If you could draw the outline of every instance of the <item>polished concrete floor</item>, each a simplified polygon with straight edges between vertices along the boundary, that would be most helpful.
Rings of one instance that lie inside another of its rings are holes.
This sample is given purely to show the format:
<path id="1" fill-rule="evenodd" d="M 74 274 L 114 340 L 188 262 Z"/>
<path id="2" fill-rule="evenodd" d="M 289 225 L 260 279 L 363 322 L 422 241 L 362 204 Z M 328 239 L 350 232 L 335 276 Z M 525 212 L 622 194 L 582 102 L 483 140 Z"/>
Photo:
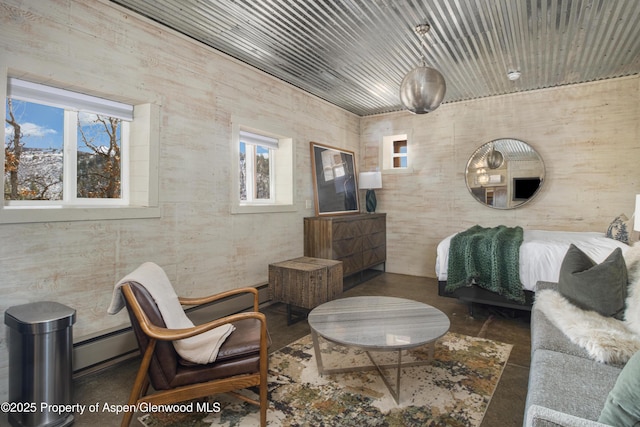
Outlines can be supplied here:
<path id="1" fill-rule="evenodd" d="M 485 307 L 475 307 L 473 318 L 469 314 L 468 307 L 454 299 L 439 297 L 437 293 L 437 282 L 433 279 L 385 273 L 349 289 L 343 296 L 379 295 L 403 297 L 433 305 L 447 314 L 451 320 L 451 331 L 472 336 L 478 336 L 512 344 L 513 348 L 507 365 L 482 423 L 482 427 L 505 427 L 522 425 L 530 359 L 530 328 L 527 314 L 520 312 L 503 312 Z M 114 405 L 126 403 L 140 359 L 135 358 L 104 370 L 74 380 L 74 403 L 89 405 L 97 403 Z M 273 342 L 270 351 L 274 351 L 309 333 L 308 323 L 304 320 L 288 326 L 286 316 L 286 307 L 277 302 L 262 309 L 268 319 L 268 326 Z M 76 415 L 75 426 L 112 426 L 119 425 L 122 415 L 107 411 Z M 140 425 L 135 418 L 131 426 Z"/>

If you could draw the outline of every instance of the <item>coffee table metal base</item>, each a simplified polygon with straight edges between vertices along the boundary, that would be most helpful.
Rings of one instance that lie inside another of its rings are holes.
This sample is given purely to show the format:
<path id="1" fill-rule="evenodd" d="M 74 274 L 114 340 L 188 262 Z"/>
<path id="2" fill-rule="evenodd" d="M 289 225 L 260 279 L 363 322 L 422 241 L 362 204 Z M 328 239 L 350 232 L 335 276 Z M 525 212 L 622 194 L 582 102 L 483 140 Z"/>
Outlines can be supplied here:
<path id="1" fill-rule="evenodd" d="M 425 345 L 429 348 L 427 360 L 406 363 L 402 364 L 402 349 L 387 350 L 387 352 L 397 353 L 396 362 L 392 364 L 381 364 L 377 363 L 369 351 L 365 349 L 363 349 L 369 359 L 373 364 L 369 366 L 361 366 L 345 368 L 332 368 L 328 369 L 324 367 L 322 359 L 322 353 L 320 347 L 319 336 L 313 329 L 311 333 L 315 352 L 318 371 L 320 375 L 350 372 L 366 371 L 377 369 L 381 378 L 397 404 L 399 404 L 400 400 L 401 370 L 405 367 L 420 366 L 431 364 L 433 360 L 435 348 L 435 340 Z M 383 370 L 395 368 L 395 373 L 396 379 L 394 387 L 391 381 Z M 323 339 L 336 345 L 344 345 L 333 342 L 325 337 Z M 347 347 L 355 347 L 351 345 Z"/>

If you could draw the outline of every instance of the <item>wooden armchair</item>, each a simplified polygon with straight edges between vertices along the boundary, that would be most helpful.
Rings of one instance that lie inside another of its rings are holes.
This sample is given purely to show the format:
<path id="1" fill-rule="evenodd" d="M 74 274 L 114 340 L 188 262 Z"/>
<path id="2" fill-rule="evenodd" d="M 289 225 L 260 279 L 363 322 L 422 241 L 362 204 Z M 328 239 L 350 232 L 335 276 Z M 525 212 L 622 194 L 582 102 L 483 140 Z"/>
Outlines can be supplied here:
<path id="1" fill-rule="evenodd" d="M 179 298 L 181 305 L 200 305 L 238 294 L 253 293 L 253 311 L 235 314 L 187 329 L 167 329 L 159 310 L 152 297 L 144 287 L 136 282 L 128 282 L 121 287 L 132 325 L 143 357 L 127 404 L 134 405 L 143 402 L 166 404 L 185 401 L 221 393 L 230 393 L 243 400 L 260 406 L 260 426 L 266 426 L 268 350 L 270 343 L 265 317 L 258 309 L 258 291 L 254 288 L 242 288 L 202 298 Z M 231 322 L 237 328 L 229 335 L 220 348 L 215 362 L 203 365 L 182 360 L 171 341 L 190 337 Z M 235 391 L 257 385 L 259 389 L 259 402 Z M 129 426 L 134 412 L 126 412 L 120 425 Z M 153 387 L 154 393 L 146 396 L 150 383 Z"/>

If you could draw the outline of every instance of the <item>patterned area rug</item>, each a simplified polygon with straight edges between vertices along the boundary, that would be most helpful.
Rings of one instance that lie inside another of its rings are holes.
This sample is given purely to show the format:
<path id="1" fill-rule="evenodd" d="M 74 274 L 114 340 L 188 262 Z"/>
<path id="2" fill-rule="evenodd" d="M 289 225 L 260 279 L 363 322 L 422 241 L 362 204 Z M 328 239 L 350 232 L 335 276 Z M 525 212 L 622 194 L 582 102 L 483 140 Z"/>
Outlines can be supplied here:
<path id="1" fill-rule="evenodd" d="M 434 359 L 430 363 L 402 368 L 400 401 L 397 405 L 376 369 L 319 376 L 311 338 L 309 335 L 272 354 L 270 360 L 268 426 L 449 426 L 479 426 L 483 418 L 513 346 L 481 338 L 449 333 L 436 342 Z M 259 425 L 258 408 L 227 395 L 210 397 L 209 408 L 221 408 L 208 413 L 155 413 L 142 416 L 139 421 L 147 427 L 198 426 L 254 427 Z M 324 368 L 333 368 L 372 365 L 364 351 L 323 343 L 322 348 Z M 428 347 L 407 351 L 402 354 L 402 363 L 428 361 Z M 376 363 L 385 363 L 393 353 L 373 353 Z M 395 369 L 386 373 L 392 374 L 395 380 Z"/>

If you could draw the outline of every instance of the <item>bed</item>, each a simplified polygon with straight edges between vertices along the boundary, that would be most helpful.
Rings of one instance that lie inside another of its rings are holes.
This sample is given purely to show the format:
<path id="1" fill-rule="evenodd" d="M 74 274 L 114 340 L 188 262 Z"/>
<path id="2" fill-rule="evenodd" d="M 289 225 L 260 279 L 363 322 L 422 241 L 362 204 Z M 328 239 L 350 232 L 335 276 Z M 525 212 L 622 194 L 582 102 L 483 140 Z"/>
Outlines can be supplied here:
<path id="1" fill-rule="evenodd" d="M 536 283 L 540 281 L 558 282 L 561 264 L 571 242 L 587 254 L 594 261 L 600 263 L 616 248 L 620 247 L 624 253 L 630 246 L 619 241 L 605 237 L 605 233 L 593 232 L 580 232 L 529 230 L 524 230 L 522 242 L 519 253 L 519 279 L 524 290 L 525 298 L 524 302 L 517 302 L 485 289 L 476 285 L 460 288 L 452 292 L 445 289 L 447 283 L 448 273 L 449 251 L 451 240 L 457 233 L 452 234 L 441 241 L 437 246 L 436 273 L 439 284 L 439 295 L 457 298 L 469 304 L 472 310 L 472 302 L 522 310 L 531 310 Z"/>

